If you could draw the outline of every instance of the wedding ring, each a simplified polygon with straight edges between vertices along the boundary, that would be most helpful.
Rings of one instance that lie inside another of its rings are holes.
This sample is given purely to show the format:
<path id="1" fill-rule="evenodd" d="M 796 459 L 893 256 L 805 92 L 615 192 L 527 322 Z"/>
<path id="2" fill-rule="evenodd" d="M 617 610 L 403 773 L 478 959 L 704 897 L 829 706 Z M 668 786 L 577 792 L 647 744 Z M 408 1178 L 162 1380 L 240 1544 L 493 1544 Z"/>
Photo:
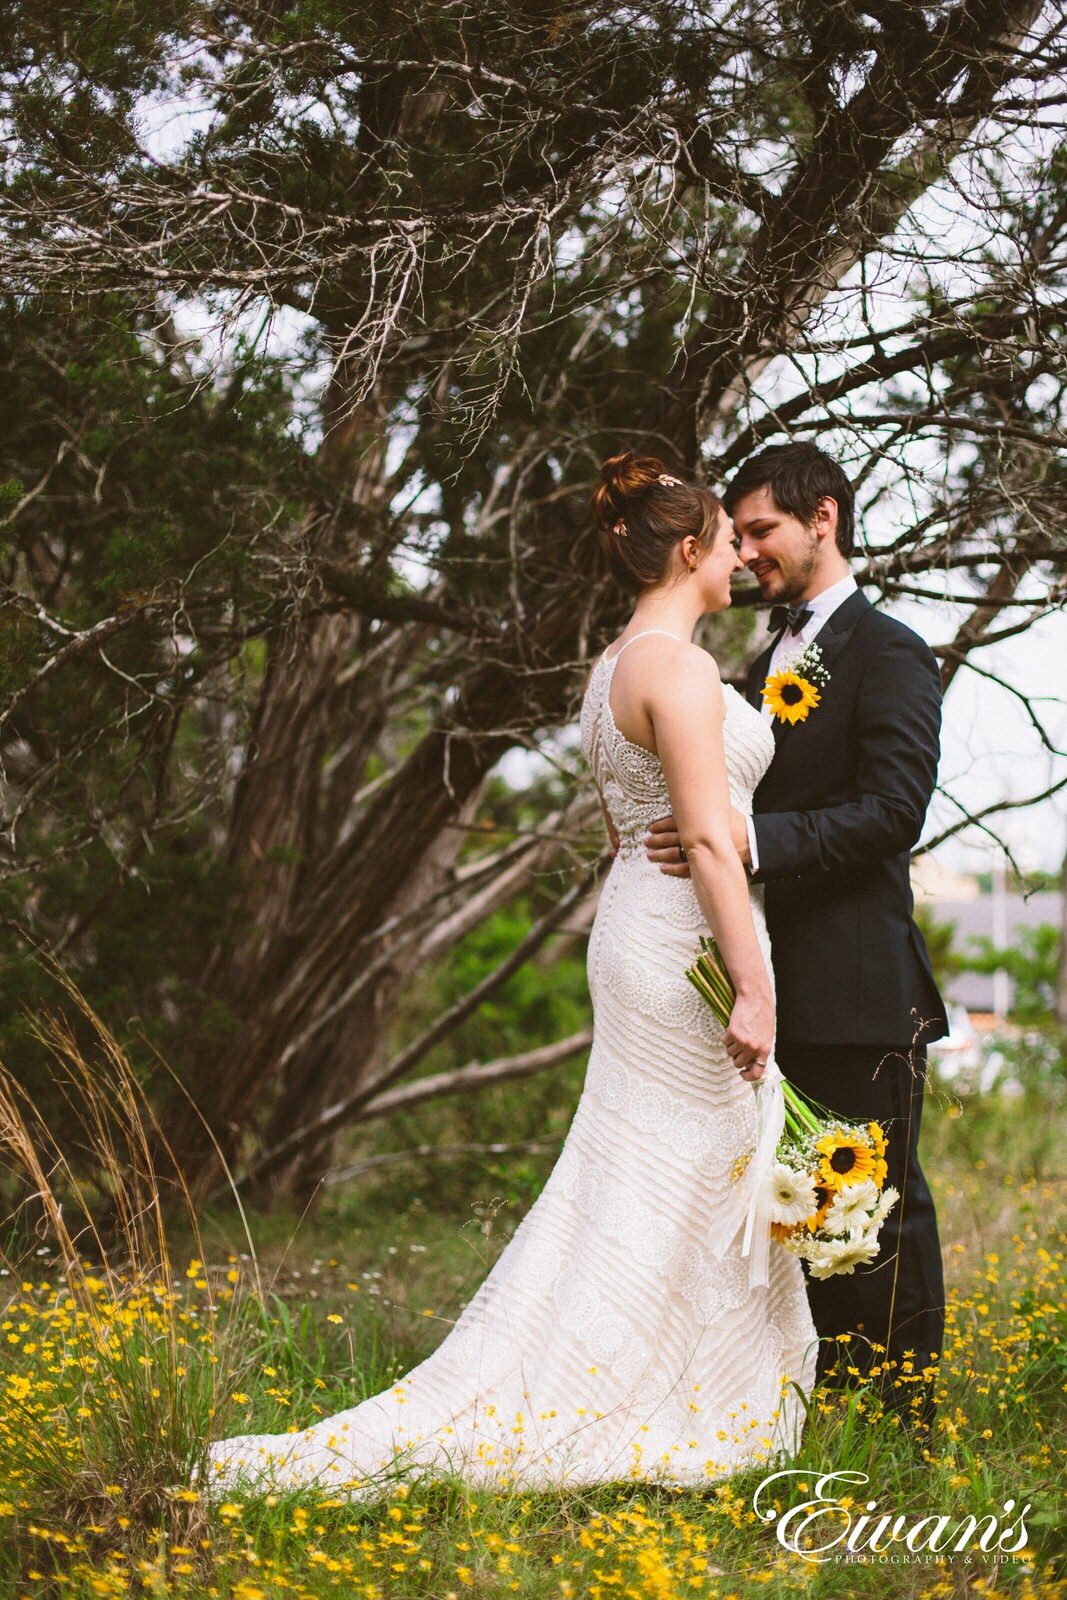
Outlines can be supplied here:
<path id="1" fill-rule="evenodd" d="M 680 864 L 687 863 L 688 859 L 687 854 L 682 844 L 679 844 L 678 848 Z"/>

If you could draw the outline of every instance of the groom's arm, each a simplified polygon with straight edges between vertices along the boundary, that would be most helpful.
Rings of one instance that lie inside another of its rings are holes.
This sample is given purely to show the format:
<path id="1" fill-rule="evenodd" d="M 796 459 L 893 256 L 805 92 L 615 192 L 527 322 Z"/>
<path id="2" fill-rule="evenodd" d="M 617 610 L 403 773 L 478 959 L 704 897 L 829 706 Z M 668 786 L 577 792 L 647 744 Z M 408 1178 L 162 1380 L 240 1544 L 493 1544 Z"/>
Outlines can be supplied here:
<path id="1" fill-rule="evenodd" d="M 603 793 L 598 784 L 596 786 L 599 802 L 609 839 L 612 857 L 616 856 L 620 846 L 620 836 L 614 824 Z"/>
<path id="2" fill-rule="evenodd" d="M 857 763 L 852 796 L 841 804 L 806 811 L 762 813 L 753 819 L 759 866 L 752 873 L 757 882 L 839 871 L 910 850 L 920 835 L 935 782 L 939 748 L 941 701 L 940 682 L 935 660 L 925 643 L 909 630 L 893 631 L 870 657 L 860 685 L 851 735 L 857 744 Z"/>

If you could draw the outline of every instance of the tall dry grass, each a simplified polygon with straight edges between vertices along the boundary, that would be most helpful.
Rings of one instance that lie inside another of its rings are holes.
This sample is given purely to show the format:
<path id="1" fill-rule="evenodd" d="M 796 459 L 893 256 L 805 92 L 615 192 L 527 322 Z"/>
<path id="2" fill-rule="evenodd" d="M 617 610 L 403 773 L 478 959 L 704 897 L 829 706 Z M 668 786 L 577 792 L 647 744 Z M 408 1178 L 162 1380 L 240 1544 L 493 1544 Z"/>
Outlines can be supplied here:
<path id="1" fill-rule="evenodd" d="M 34 1019 L 30 1025 L 65 1111 L 58 1131 L 8 1070 L 0 1063 L 0 1166 L 12 1204 L 5 1219 L 0 1257 L 0 1320 L 20 1369 L 3 1377 L 0 1449 L 6 1493 L 19 1498 L 5 1533 L 41 1563 L 42 1528 L 47 1524 L 47 1555 L 65 1550 L 63 1532 L 77 1547 L 139 1542 L 197 1548 L 205 1533 L 205 1510 L 191 1483 L 202 1465 L 207 1440 L 225 1418 L 244 1320 L 229 1288 L 201 1275 L 203 1253 L 195 1209 L 179 1177 L 164 1192 L 152 1155 L 167 1150 L 165 1135 L 122 1046 L 65 973 L 51 969 L 68 1009 Z M 174 1221 L 198 1245 L 191 1263 L 176 1265 L 169 1242 Z M 42 1283 L 27 1279 L 28 1264 L 39 1270 L 46 1259 L 49 1277 Z"/>

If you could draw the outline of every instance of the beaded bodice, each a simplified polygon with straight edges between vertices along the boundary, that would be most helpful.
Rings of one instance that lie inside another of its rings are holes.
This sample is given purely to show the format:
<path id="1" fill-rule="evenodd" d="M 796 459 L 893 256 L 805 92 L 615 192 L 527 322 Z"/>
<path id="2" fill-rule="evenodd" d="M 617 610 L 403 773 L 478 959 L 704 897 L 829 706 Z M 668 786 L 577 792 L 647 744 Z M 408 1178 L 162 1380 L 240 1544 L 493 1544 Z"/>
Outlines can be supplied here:
<path id="1" fill-rule="evenodd" d="M 602 655 L 594 666 L 584 698 L 581 715 L 581 745 L 620 838 L 620 856 L 626 857 L 643 850 L 643 839 L 651 822 L 672 810 L 662 767 L 656 754 L 626 738 L 617 727 L 610 705 L 611 683 L 619 656 L 644 633 L 635 635 L 611 657 Z M 753 794 L 774 755 L 774 736 L 768 723 L 732 686 L 724 685 L 724 750 L 732 805 L 746 815 L 751 815 Z"/>

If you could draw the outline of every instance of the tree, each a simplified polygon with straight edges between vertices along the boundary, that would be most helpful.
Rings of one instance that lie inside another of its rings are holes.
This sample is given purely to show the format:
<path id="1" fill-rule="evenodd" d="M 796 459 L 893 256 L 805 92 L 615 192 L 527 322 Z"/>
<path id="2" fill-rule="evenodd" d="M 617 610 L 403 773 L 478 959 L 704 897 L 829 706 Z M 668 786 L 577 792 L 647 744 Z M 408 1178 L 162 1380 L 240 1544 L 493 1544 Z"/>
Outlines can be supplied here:
<path id="1" fill-rule="evenodd" d="M 296 430 L 310 410 L 317 448 L 273 462 L 234 527 L 242 581 L 221 586 L 215 619 L 181 612 L 199 664 L 197 681 L 160 685 L 158 657 L 126 674 L 197 741 L 199 776 L 216 779 L 204 855 L 229 887 L 197 989 L 233 1023 L 227 1040 L 200 1039 L 176 1061 L 198 1110 L 175 1110 L 172 1133 L 186 1172 L 210 1184 L 217 1166 L 205 1123 L 229 1160 L 247 1160 L 274 1192 L 312 1192 L 343 1123 L 367 1113 L 437 1040 L 390 1056 L 388 1022 L 413 975 L 546 873 L 557 872 L 557 899 L 537 914 L 522 953 L 541 948 L 592 886 L 587 808 L 565 777 L 551 797 L 553 819 L 491 840 L 476 828 L 489 774 L 516 745 L 551 751 L 575 709 L 585 661 L 618 622 L 621 604 L 599 570 L 584 505 L 596 461 L 622 441 L 654 449 L 679 468 L 717 481 L 758 444 L 798 429 L 838 448 L 859 483 L 867 533 L 860 577 L 888 596 L 953 593 L 969 610 L 941 651 L 945 681 L 979 667 L 981 649 L 1062 604 L 1066 173 L 1060 83 L 1067 47 L 1060 9 L 1017 0 L 702 8 L 674 0 L 629 7 L 418 0 L 399 22 L 394 7 L 176 3 L 155 13 L 13 6 L 4 22 L 6 115 L 21 143 L 4 183 L 0 270 L 16 309 L 72 297 L 87 318 L 118 302 L 142 349 L 158 328 L 169 355 L 193 308 L 216 319 L 224 352 L 215 376 L 192 364 L 206 413 L 251 389 L 247 330 L 279 318 L 304 367 L 283 374 Z M 33 751 L 43 696 L 86 663 L 115 678 L 101 639 L 127 622 L 92 586 L 79 550 L 50 589 L 28 552 L 63 546 L 60 514 L 17 460 L 30 497 L 15 513 L 9 571 L 24 640 L 3 750 Z M 138 622 L 160 651 L 195 567 L 162 572 Z M 41 744 L 16 770 L 14 811 L 43 806 L 60 748 Z M 115 806 L 125 849 L 157 828 L 155 803 L 138 820 Z M 712 638 L 736 662 L 746 629 L 734 619 Z M 48 942 L 63 939 L 59 898 L 38 919 Z M 86 619 L 57 649 L 54 625 L 83 604 Z M 85 451 L 84 502 L 108 451 Z"/>
<path id="2" fill-rule="evenodd" d="M 971 938 L 968 942 L 969 949 L 958 960 L 959 970 L 990 974 L 1003 970 L 1011 978 L 1014 991 L 1011 1013 L 1012 1019 L 1023 1024 L 1044 1024 L 1055 1017 L 1056 982 L 1060 959 L 1061 934 L 1059 928 L 1046 922 L 1034 927 L 1020 927 L 1015 930 L 1012 946 L 1000 950 L 989 937 Z"/>

